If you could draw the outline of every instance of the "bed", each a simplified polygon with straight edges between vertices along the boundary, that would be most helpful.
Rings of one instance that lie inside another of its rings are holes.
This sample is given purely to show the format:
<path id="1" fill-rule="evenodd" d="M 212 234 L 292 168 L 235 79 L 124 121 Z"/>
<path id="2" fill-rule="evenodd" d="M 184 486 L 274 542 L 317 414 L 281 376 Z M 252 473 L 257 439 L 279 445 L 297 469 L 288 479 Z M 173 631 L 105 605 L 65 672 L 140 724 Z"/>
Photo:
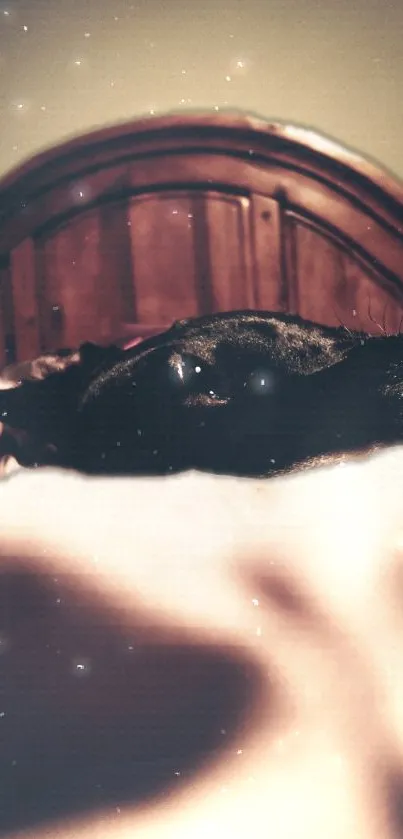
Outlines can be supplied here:
<path id="1" fill-rule="evenodd" d="M 401 625 L 403 448 L 353 462 L 265 482 L 191 473 L 167 478 L 91 478 L 52 469 L 24 470 L 0 482 L 0 664 L 0 835 L 63 839 L 186 839 L 218 834 L 236 839 L 273 834 L 279 839 L 377 839 L 402 835 L 403 754 Z M 237 115 L 158 118 L 102 130 L 44 153 L 4 179 L 0 185 L 0 365 L 24 361 L 60 347 L 76 347 L 84 340 L 129 345 L 162 329 L 178 318 L 217 310 L 252 307 L 298 313 L 315 321 L 376 333 L 400 331 L 403 313 L 403 188 L 385 172 L 313 132 Z"/>

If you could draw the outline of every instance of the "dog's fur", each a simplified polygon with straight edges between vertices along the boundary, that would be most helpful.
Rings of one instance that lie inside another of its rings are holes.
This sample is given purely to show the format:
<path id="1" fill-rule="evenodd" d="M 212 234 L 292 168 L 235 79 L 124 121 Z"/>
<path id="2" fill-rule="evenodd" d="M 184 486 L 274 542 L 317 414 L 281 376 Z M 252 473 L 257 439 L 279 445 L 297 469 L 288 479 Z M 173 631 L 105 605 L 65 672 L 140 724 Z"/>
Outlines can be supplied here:
<path id="1" fill-rule="evenodd" d="M 0 422 L 0 478 L 18 469 L 20 459 L 32 465 L 39 461 L 46 461 L 48 454 L 48 444 L 45 440 L 42 446 L 32 433 L 29 421 L 14 427 L 7 422 Z M 11 364 L 2 370 L 0 376 L 0 391 L 12 390 L 23 385 L 27 382 L 42 381 L 50 375 L 61 372 L 80 362 L 80 352 L 67 349 L 61 349 L 51 353 L 46 353 L 32 360 Z M 7 411 L 5 408 L 2 412 L 2 419 L 7 420 Z M 49 451 L 52 451 L 51 445 Z"/>
<path id="2" fill-rule="evenodd" d="M 18 428 L 20 435 L 11 454 L 25 466 L 51 464 L 93 474 L 163 474 L 193 468 L 245 476 L 264 476 L 286 471 L 316 459 L 398 442 L 402 439 L 403 339 L 398 336 L 376 338 L 339 328 L 319 326 L 297 317 L 267 312 L 245 311 L 225 313 L 177 322 L 168 331 L 125 351 L 116 346 L 105 348 L 85 343 L 77 353 L 55 354 L 52 372 L 35 362 L 40 375 L 25 376 L 18 387 L 0 392 L 0 414 L 13 441 Z"/>

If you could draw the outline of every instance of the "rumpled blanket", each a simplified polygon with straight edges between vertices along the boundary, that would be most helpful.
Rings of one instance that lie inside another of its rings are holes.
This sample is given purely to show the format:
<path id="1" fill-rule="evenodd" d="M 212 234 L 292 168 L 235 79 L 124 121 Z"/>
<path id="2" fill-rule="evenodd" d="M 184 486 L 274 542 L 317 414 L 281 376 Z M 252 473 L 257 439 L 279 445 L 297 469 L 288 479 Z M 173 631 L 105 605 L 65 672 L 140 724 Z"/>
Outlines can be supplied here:
<path id="1" fill-rule="evenodd" d="M 89 726 L 95 725 L 102 695 L 102 738 L 110 725 L 112 740 L 117 724 L 153 700 L 158 718 L 170 707 L 169 726 L 187 714 L 179 693 L 185 682 L 189 704 L 200 702 L 204 670 L 196 668 L 189 681 L 180 665 L 173 675 L 180 697 L 161 689 L 156 698 L 147 679 L 147 640 L 158 628 L 159 650 L 192 647 L 196 664 L 199 650 L 220 651 L 221 664 L 207 689 L 212 696 L 226 677 L 225 660 L 238 661 L 246 676 L 239 722 L 227 740 L 225 720 L 212 718 L 222 745 L 214 747 L 190 776 L 172 768 L 169 792 L 138 802 L 111 800 L 105 788 L 97 805 L 54 815 L 51 805 L 40 824 L 20 821 L 21 837 L 70 839 L 203 839 L 207 836 L 264 839 L 399 839 L 403 830 L 403 447 L 272 480 L 244 480 L 191 473 L 159 479 L 88 478 L 51 469 L 17 473 L 0 482 L 0 545 L 3 582 L 21 573 L 55 587 L 54 611 L 68 601 L 71 616 L 97 610 L 111 636 L 119 628 L 133 649 L 139 644 L 136 681 L 140 697 L 126 696 L 124 680 L 115 696 L 112 677 L 100 691 L 97 668 L 78 648 L 73 664 L 81 680 L 79 690 L 63 688 L 65 725 L 72 724 L 69 714 L 83 714 Z M 1 662 L 7 679 L 0 712 L 0 737 L 4 737 L 11 718 L 20 732 L 18 683 L 33 697 L 38 678 L 53 711 L 63 679 L 63 642 L 51 656 L 56 624 L 46 621 L 46 597 L 32 622 L 17 585 L 11 603 L 2 598 Z M 37 781 L 28 759 L 29 730 L 25 738 L 15 736 L 13 778 L 6 781 L 24 812 L 24 791 Z M 36 752 L 38 774 L 46 752 Z"/>

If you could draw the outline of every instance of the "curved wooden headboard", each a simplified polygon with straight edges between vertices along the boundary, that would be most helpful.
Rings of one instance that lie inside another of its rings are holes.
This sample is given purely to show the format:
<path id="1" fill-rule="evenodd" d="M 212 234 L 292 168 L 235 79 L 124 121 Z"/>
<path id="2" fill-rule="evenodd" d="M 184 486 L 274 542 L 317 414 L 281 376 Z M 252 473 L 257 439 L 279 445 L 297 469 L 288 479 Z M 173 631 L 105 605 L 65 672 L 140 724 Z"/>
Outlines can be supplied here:
<path id="1" fill-rule="evenodd" d="M 373 331 L 399 331 L 403 310 L 403 186 L 377 167 L 313 132 L 240 115 L 172 116 L 142 120 L 88 134 L 37 156 L 0 182 L 0 269 L 1 287 L 0 360 L 31 357 L 43 350 L 76 345 L 86 339 L 106 341 L 126 330 L 144 332 L 170 324 L 174 319 L 199 313 L 240 308 L 259 308 L 295 312 L 317 321 Z"/>

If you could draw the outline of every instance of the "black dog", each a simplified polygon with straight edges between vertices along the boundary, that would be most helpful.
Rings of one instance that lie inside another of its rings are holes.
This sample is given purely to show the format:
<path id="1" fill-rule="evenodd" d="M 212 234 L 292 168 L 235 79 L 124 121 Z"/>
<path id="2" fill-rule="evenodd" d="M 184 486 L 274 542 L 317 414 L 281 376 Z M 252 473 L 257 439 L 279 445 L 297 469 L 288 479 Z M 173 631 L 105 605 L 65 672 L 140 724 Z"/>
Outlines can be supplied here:
<path id="1" fill-rule="evenodd" d="M 15 456 L 23 465 L 52 464 L 92 474 L 162 474 L 193 468 L 238 475 L 265 476 L 291 469 L 310 458 L 397 442 L 401 439 L 401 403 L 403 388 L 403 340 L 398 337 L 374 338 L 340 328 L 326 328 L 292 316 L 243 310 L 177 322 L 168 331 L 126 351 L 116 347 L 103 348 L 89 344 L 83 345 L 73 363 L 39 381 L 25 381 L 17 388 L 0 392 L 0 414 L 8 429 L 24 430 L 25 442 Z"/>

